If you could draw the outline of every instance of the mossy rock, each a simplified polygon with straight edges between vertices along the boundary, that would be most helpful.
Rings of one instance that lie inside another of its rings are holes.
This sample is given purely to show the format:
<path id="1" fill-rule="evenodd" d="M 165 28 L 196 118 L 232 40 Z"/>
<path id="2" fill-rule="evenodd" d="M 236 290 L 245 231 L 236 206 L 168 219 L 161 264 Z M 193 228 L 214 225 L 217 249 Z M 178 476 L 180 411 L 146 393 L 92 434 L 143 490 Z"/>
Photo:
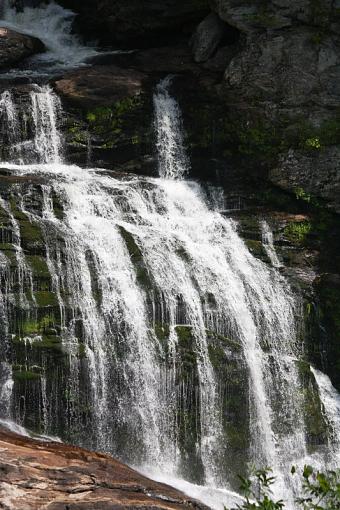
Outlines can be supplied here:
<path id="1" fill-rule="evenodd" d="M 17 370 L 13 371 L 13 377 L 14 381 L 23 382 L 28 382 L 40 380 L 41 375 L 40 373 L 29 370 L 25 369 L 27 370 Z"/>
<path id="2" fill-rule="evenodd" d="M 255 257 L 267 262 L 269 261 L 267 254 L 263 246 L 263 245 L 262 241 L 259 241 L 251 239 L 245 239 L 244 241 L 251 254 L 255 256 Z"/>
<path id="3" fill-rule="evenodd" d="M 37 306 L 42 308 L 49 307 L 55 307 L 59 306 L 58 299 L 55 293 L 48 291 L 38 291 L 40 292 L 35 292 L 34 295 L 36 300 Z"/>
<path id="4" fill-rule="evenodd" d="M 51 278 L 47 263 L 45 258 L 39 255 L 26 255 L 26 261 L 28 264 L 32 272 L 33 276 L 48 278 L 50 279 Z"/>
<path id="5" fill-rule="evenodd" d="M 320 398 L 317 385 L 314 377 L 311 371 L 309 363 L 302 360 L 296 361 L 302 384 L 303 410 L 305 419 L 307 436 L 309 441 L 309 445 L 313 449 L 315 445 L 324 444 L 327 440 L 327 424 L 324 417 L 322 404 Z"/>

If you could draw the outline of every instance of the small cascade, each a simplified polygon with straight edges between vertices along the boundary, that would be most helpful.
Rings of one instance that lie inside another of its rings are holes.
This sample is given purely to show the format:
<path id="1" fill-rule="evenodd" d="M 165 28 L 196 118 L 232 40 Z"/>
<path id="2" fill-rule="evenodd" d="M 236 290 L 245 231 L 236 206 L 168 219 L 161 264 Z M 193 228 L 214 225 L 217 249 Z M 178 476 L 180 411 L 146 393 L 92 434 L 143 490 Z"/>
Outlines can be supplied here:
<path id="1" fill-rule="evenodd" d="M 1 13 L 0 26 L 4 26 L 25 34 L 31 35 L 38 38 L 44 43 L 47 51 L 32 58 L 28 64 L 30 72 L 26 68 L 24 72 L 27 76 L 28 72 L 39 74 L 46 72 L 55 72 L 65 68 L 83 65 L 87 58 L 91 57 L 97 54 L 94 48 L 83 46 L 76 36 L 72 32 L 72 26 L 75 15 L 71 10 L 65 9 L 53 1 L 33 7 L 29 5 L 17 10 L 9 0 L 5 0 Z M 20 71 L 15 70 L 10 74 L 20 74 Z"/>
<path id="2" fill-rule="evenodd" d="M 177 102 L 169 93 L 169 87 L 173 78 L 168 76 L 159 83 L 154 97 L 155 118 L 154 122 L 157 139 L 156 142 L 158 161 L 159 174 L 161 178 L 182 179 L 187 172 L 188 166 L 188 159 L 184 147 L 182 121 L 181 112 Z"/>
<path id="3" fill-rule="evenodd" d="M 2 159 L 20 164 L 36 163 L 41 164 L 56 164 L 61 162 L 62 142 L 58 128 L 61 118 L 61 104 L 59 98 L 54 94 L 49 86 L 42 86 L 34 85 L 34 89 L 30 92 L 29 96 L 24 98 L 16 105 L 11 93 L 6 90 L 0 97 L 0 126 L 5 142 L 3 149 Z"/>
<path id="4" fill-rule="evenodd" d="M 11 93 L 8 91 L 4 91 L 0 97 L 0 123 L 2 131 L 2 138 L 4 142 L 9 149 L 9 159 L 12 161 L 16 161 L 20 162 L 21 158 L 20 135 L 21 131 L 21 127 L 19 123 L 18 114 L 16 106 Z"/>
<path id="5" fill-rule="evenodd" d="M 37 163 L 50 163 L 57 164 L 61 162 L 61 138 L 57 126 L 57 120 L 58 114 L 61 110 L 61 104 L 59 98 L 53 93 L 49 87 L 44 87 L 32 92 L 31 91 L 32 116 L 34 124 L 34 148 L 37 158 Z"/>
<path id="6" fill-rule="evenodd" d="M 311 367 L 311 371 L 314 377 L 318 387 L 320 399 L 323 407 L 323 412 L 330 426 L 329 443 L 329 447 L 331 454 L 328 464 L 334 468 L 339 468 L 340 456 L 340 396 L 339 394 L 332 384 L 328 376 L 315 368 Z"/>
<path id="7" fill-rule="evenodd" d="M 264 248 L 271 263 L 273 267 L 278 268 L 283 267 L 278 257 L 274 246 L 274 242 L 273 233 L 268 224 L 265 220 L 261 221 L 262 241 Z"/>

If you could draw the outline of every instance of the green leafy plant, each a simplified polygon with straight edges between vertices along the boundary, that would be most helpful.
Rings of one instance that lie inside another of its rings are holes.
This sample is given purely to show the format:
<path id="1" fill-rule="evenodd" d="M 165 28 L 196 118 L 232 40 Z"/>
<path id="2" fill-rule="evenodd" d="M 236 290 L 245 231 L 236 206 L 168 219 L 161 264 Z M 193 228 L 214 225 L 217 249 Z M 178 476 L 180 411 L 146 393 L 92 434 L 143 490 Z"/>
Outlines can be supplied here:
<path id="1" fill-rule="evenodd" d="M 340 470 L 334 471 L 329 471 L 326 473 L 315 471 L 313 467 L 308 465 L 304 467 L 303 476 L 303 484 L 304 496 L 297 499 L 297 503 L 301 506 L 303 510 L 336 510 L 340 509 Z"/>
<path id="2" fill-rule="evenodd" d="M 237 505 L 237 507 L 230 510 L 281 510 L 285 507 L 283 501 L 273 501 L 271 487 L 275 482 L 275 477 L 271 476 L 272 469 L 268 468 L 257 470 L 255 470 L 249 479 L 240 477 L 241 483 L 240 489 L 242 494 L 244 495 L 245 500 L 242 505 Z"/>
<path id="3" fill-rule="evenodd" d="M 304 467 L 302 475 L 302 496 L 296 499 L 296 504 L 303 510 L 340 510 L 340 470 L 330 471 L 324 473 L 317 471 L 312 467 L 308 465 Z M 271 475 L 272 471 L 269 467 L 259 470 L 255 470 L 249 478 L 245 478 L 239 477 L 241 481 L 240 490 L 244 498 L 243 503 L 230 510 L 281 510 L 285 508 L 285 503 L 281 500 L 276 501 L 272 499 L 272 492 L 271 487 L 275 482 L 275 477 Z M 291 471 L 292 475 L 296 475 L 297 471 L 294 466 Z"/>

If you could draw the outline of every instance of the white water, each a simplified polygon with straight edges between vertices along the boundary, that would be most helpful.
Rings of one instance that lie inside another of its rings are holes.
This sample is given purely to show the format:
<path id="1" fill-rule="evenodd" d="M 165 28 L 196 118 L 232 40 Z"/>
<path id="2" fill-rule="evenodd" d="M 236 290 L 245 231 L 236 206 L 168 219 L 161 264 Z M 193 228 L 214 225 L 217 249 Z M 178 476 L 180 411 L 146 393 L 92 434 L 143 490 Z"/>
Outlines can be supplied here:
<path id="1" fill-rule="evenodd" d="M 268 224 L 264 219 L 261 223 L 262 237 L 262 242 L 265 250 L 272 265 L 277 268 L 282 267 L 282 265 L 278 257 L 274 246 L 274 242 L 273 233 Z"/>
<path id="2" fill-rule="evenodd" d="M 162 81 L 154 97 L 158 150 L 161 179 L 137 178 L 115 179 L 96 169 L 85 169 L 61 163 L 61 141 L 57 129 L 60 104 L 49 89 L 39 89 L 31 95 L 34 122 L 33 137 L 22 158 L 25 162 L 33 156 L 38 164 L 3 164 L 18 175 L 33 174 L 45 177 L 47 184 L 42 185 L 43 201 L 42 215 L 25 209 L 23 200 L 19 206 L 32 222 L 40 224 L 46 236 L 47 260 L 62 319 L 62 339 L 72 368 L 69 389 L 76 396 L 80 391 L 78 344 L 74 323 L 81 318 L 90 386 L 90 397 L 97 448 L 113 452 L 119 451 L 115 429 L 129 430 L 133 459 L 155 477 L 162 478 L 166 472 L 168 481 L 219 509 L 218 498 L 233 496 L 229 491 L 214 490 L 219 486 L 229 487 L 221 468 L 224 459 L 228 458 L 228 437 L 224 436 L 218 382 L 210 359 L 208 330 L 226 336 L 241 344 L 249 380 L 251 457 L 259 465 L 271 464 L 278 479 L 274 494 L 289 501 L 289 508 L 293 508 L 293 490 L 288 474 L 290 466 L 307 458 L 300 383 L 295 362 L 301 355 L 295 324 L 295 316 L 299 314 L 299 304 L 282 274 L 252 256 L 237 232 L 237 224 L 219 213 L 218 207 L 210 203 L 200 184 L 183 180 L 188 162 L 184 149 L 181 117 L 178 105 L 169 93 L 170 80 Z M 177 355 L 179 340 L 176 329 L 179 323 L 190 326 L 197 363 L 199 412 L 197 418 L 200 435 L 196 448 L 203 463 L 206 488 L 180 480 L 184 462 L 176 422 L 179 405 L 183 405 L 182 389 L 176 382 L 179 372 Z M 154 326 L 159 320 L 169 328 L 168 353 L 155 334 Z M 126 241 L 126 232 L 134 240 L 133 250 L 144 268 L 144 283 L 141 282 Z M 52 200 L 53 192 L 63 206 L 64 216 L 62 220 L 55 215 Z M 269 245 L 273 259 L 276 255 L 272 238 L 266 234 L 265 244 Z M 161 360 L 168 356 L 169 366 L 165 376 Z M 122 394 L 117 393 L 115 374 L 119 377 Z M 72 320 L 66 319 L 65 310 L 72 308 Z M 14 103 L 6 97 L 7 110 L 11 111 Z M 319 383 L 320 396 L 324 387 Z M 51 232 L 58 233 L 54 241 Z M 150 315 L 151 294 L 153 310 Z"/>
<path id="3" fill-rule="evenodd" d="M 178 103 L 169 93 L 169 87 L 173 78 L 169 76 L 159 83 L 154 97 L 155 119 L 155 128 L 157 139 L 156 143 L 158 159 L 158 168 L 160 177 L 172 179 L 182 179 L 187 172 L 189 162 L 184 147 L 182 121 L 180 109 Z"/>
<path id="4" fill-rule="evenodd" d="M 194 484 L 180 478 L 176 478 L 176 477 L 148 469 L 150 470 L 140 470 L 141 473 L 158 482 L 167 484 L 179 490 L 185 494 L 202 502 L 214 510 L 224 510 L 227 508 L 234 508 L 237 504 L 241 504 L 243 500 L 237 493 L 224 489 Z"/>
<path id="5" fill-rule="evenodd" d="M 4 3 L 0 25 L 39 38 L 45 45 L 47 51 L 41 54 L 34 56 L 29 67 L 31 67 L 31 72 L 27 68 L 21 72 L 25 74 L 30 73 L 41 74 L 45 68 L 46 72 L 60 71 L 62 69 L 75 67 L 84 64 L 87 59 L 97 54 L 94 48 L 82 45 L 77 36 L 72 33 L 72 25 L 75 15 L 72 11 L 63 8 L 53 1 L 34 8 L 25 6 L 22 11 L 18 11 L 11 5 L 10 0 L 4 0 Z M 19 70 L 12 70 L 11 74 L 20 74 Z"/>
<path id="6" fill-rule="evenodd" d="M 21 164 L 36 163 L 60 163 L 62 158 L 62 140 L 58 130 L 57 125 L 60 120 L 61 104 L 59 98 L 53 94 L 49 86 L 42 87 L 35 85 L 29 96 L 29 106 L 27 103 L 17 106 L 14 101 L 12 94 L 6 90 L 0 97 L 0 120 L 1 124 L 6 131 L 6 146 L 9 150 L 9 157 L 11 161 Z M 28 114 L 33 119 L 28 130 Z M 31 135 L 27 139 L 27 130 Z"/>
<path id="7" fill-rule="evenodd" d="M 330 378 L 325 374 L 311 366 L 311 370 L 318 386 L 320 399 L 323 407 L 323 412 L 331 428 L 331 432 L 329 436 L 329 447 L 332 454 L 330 464 L 333 467 L 339 467 L 340 459 L 340 396 L 339 394 L 332 384 Z"/>

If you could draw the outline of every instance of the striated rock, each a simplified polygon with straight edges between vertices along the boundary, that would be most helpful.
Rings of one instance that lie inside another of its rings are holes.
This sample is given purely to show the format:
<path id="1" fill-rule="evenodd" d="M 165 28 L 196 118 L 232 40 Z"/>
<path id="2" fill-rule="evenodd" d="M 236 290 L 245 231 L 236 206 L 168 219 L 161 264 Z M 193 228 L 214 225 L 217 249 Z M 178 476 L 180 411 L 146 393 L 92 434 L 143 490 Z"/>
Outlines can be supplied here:
<path id="1" fill-rule="evenodd" d="M 217 14 L 211 13 L 199 24 L 193 37 L 191 42 L 194 59 L 197 62 L 205 62 L 213 55 L 223 38 L 227 28 Z"/>
<path id="2" fill-rule="evenodd" d="M 107 455 L 92 452 L 79 448 L 58 443 L 44 443 L 14 434 L 4 429 L 0 429 L 0 446 L 1 452 L 0 471 L 0 507 L 9 510 L 37 510 L 41 509 L 56 510 L 116 510 L 122 508 L 139 508 L 159 510 L 181 509 L 208 509 L 203 504 L 166 485 L 152 481 Z"/>
<path id="3" fill-rule="evenodd" d="M 0 68 L 11 66 L 16 64 L 28 57 L 40 52 L 43 52 L 45 48 L 43 43 L 39 39 L 23 34 L 19 33 L 7 28 L 0 27 Z"/>

